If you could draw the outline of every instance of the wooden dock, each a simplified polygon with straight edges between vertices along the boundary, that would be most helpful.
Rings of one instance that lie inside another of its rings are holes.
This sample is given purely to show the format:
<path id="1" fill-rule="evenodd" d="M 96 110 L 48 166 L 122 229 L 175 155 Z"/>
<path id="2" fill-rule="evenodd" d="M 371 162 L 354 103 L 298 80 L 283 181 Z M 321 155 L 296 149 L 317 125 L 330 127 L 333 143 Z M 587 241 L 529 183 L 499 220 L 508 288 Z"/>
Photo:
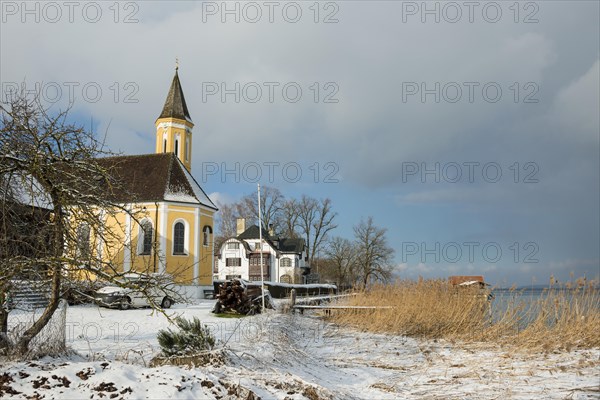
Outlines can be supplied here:
<path id="1" fill-rule="evenodd" d="M 322 296 L 310 298 L 297 298 L 294 288 L 292 289 L 290 299 L 290 308 L 293 313 L 297 310 L 303 315 L 304 310 L 325 310 L 326 315 L 331 315 L 331 310 L 366 310 L 389 309 L 394 308 L 390 306 L 358 306 L 329 304 L 329 302 L 334 301 L 334 302 L 341 299 L 356 295 L 356 293 L 337 295 Z"/>
<path id="2" fill-rule="evenodd" d="M 392 306 L 355 306 L 333 305 L 307 305 L 297 304 L 292 307 L 294 311 L 298 309 L 302 315 L 305 310 L 325 310 L 326 315 L 330 315 L 332 310 L 367 310 L 388 309 L 392 309 Z"/>

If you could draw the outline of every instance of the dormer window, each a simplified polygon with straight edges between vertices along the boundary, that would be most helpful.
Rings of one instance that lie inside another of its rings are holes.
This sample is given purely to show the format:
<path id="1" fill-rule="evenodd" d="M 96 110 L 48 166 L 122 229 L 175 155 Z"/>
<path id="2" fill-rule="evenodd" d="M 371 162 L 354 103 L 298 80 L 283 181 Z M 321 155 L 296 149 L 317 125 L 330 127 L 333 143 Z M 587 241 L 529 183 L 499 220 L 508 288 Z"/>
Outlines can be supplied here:
<path id="1" fill-rule="evenodd" d="M 292 266 L 292 262 L 291 262 L 290 258 L 282 258 L 280 264 L 281 267 L 288 268 Z"/>

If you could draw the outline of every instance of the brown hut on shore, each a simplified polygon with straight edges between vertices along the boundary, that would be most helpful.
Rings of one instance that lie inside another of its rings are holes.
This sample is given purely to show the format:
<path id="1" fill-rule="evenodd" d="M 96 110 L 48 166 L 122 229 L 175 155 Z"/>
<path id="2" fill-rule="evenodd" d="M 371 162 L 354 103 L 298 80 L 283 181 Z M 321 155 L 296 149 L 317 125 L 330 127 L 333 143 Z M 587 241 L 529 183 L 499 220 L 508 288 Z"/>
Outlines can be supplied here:
<path id="1" fill-rule="evenodd" d="M 453 286 L 460 286 L 464 287 L 469 286 L 479 286 L 480 288 L 484 288 L 490 284 L 485 283 L 483 276 L 449 276 L 449 283 Z"/>

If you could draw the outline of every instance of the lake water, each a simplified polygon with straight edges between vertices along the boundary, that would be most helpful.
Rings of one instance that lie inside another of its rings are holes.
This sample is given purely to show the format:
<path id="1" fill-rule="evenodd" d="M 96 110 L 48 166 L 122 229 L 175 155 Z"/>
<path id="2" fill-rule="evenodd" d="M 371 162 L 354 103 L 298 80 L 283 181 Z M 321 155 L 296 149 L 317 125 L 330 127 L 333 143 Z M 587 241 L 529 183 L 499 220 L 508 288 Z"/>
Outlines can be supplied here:
<path id="1" fill-rule="evenodd" d="M 491 291 L 494 297 L 491 303 L 491 310 L 494 321 L 500 320 L 507 310 L 516 310 L 518 316 L 521 321 L 519 325 L 523 327 L 532 321 L 537 317 L 541 307 L 541 303 L 548 300 L 552 305 L 555 298 L 565 300 L 572 304 L 576 301 L 579 306 L 582 313 L 585 313 L 585 308 L 590 307 L 600 311 L 600 290 L 596 289 L 577 290 L 561 288 L 549 290 L 538 288 L 515 289 L 517 290 L 503 289 L 495 289 Z M 548 311 L 552 311 L 555 307 L 545 307 Z"/>

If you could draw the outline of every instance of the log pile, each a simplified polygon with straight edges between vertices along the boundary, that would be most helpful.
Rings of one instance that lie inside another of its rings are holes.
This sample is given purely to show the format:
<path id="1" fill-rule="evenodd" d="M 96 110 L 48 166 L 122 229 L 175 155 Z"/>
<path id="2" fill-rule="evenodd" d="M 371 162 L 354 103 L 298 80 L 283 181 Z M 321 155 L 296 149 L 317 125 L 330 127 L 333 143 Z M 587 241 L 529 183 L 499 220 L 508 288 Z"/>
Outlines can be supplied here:
<path id="1" fill-rule="evenodd" d="M 260 285 L 253 285 L 239 279 L 223 282 L 219 287 L 216 297 L 217 301 L 212 313 L 234 313 L 248 315 L 260 313 L 262 308 L 262 291 Z M 265 307 L 273 309 L 274 305 L 268 290 L 265 290 Z"/>

